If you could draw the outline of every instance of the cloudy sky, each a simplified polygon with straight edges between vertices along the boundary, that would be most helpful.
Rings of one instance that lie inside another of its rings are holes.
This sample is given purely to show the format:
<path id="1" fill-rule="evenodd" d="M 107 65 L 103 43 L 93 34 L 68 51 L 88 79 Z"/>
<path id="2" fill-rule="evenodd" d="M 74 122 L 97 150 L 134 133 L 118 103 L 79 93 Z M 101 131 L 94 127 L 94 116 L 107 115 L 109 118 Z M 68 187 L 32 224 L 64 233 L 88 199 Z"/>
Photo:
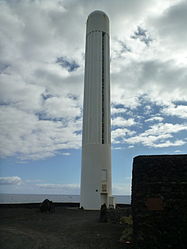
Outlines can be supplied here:
<path id="1" fill-rule="evenodd" d="M 133 157 L 141 154 L 173 154 L 186 153 L 187 149 L 187 34 L 186 30 L 187 18 L 187 1 L 180 0 L 54 0 L 0 0 L 0 120 L 0 193 L 47 193 L 78 194 L 80 181 L 82 113 L 84 66 L 85 32 L 87 16 L 96 9 L 103 10 L 110 17 L 111 67 L 111 96 L 113 187 L 113 194 L 130 194 L 130 187 L 132 164 Z"/>

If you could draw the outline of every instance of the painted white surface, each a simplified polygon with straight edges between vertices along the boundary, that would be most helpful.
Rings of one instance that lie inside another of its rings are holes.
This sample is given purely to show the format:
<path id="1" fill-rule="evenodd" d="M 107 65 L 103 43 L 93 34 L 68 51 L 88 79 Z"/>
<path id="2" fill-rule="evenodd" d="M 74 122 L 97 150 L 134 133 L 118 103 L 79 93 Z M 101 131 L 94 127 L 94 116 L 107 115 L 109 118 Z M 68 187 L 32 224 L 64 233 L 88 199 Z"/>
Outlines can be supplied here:
<path id="1" fill-rule="evenodd" d="M 86 209 L 100 209 L 100 206 L 104 203 L 108 204 L 108 198 L 111 194 L 111 134 L 110 111 L 110 75 L 109 52 L 109 20 L 105 13 L 100 11 L 95 11 L 89 15 L 87 22 L 86 43 L 85 66 L 84 89 L 84 99 L 83 122 L 82 153 L 81 193 L 81 197 L 80 206 Z M 104 68 L 104 99 L 104 103 L 102 100 L 102 68 Z M 102 120 L 104 120 L 104 145 L 102 139 Z M 104 106 L 104 118 L 102 118 L 102 109 Z M 104 43 L 104 50 L 103 52 L 102 45 Z M 103 179 L 105 173 L 106 180 Z M 102 56 L 104 51 L 104 57 Z M 105 187 L 107 191 L 104 191 Z"/>
<path id="2" fill-rule="evenodd" d="M 80 205 L 84 207 L 86 209 L 99 209 L 101 204 L 101 198 L 102 182 L 107 184 L 107 194 L 111 196 L 111 150 L 110 145 L 104 144 L 88 144 L 84 146 L 83 147 L 82 156 L 82 160 L 84 169 L 82 171 L 81 180 L 81 196 Z M 105 181 L 103 182 L 102 175 L 102 169 L 106 169 L 106 183 Z M 103 194 L 106 196 L 106 193 Z"/>
<path id="3" fill-rule="evenodd" d="M 109 19 L 108 17 L 104 12 L 96 10 L 97 11 L 92 12 L 88 17 L 87 24 L 87 28 L 86 32 L 87 34 L 93 31 L 101 31 L 105 32 L 109 34 Z"/>

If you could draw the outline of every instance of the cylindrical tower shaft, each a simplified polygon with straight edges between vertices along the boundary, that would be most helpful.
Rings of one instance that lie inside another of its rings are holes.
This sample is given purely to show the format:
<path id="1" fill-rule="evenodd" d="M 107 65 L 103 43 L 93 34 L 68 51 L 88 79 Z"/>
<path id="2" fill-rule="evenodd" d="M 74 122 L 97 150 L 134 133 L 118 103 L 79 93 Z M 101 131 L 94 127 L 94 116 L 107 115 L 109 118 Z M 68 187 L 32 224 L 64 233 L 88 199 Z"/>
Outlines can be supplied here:
<path id="1" fill-rule="evenodd" d="M 87 22 L 86 42 L 85 65 L 84 92 L 83 119 L 82 155 L 81 193 L 81 201 L 80 206 L 86 209 L 99 209 L 102 203 L 108 204 L 108 198 L 111 194 L 111 135 L 110 112 L 110 73 L 109 50 L 109 20 L 105 13 L 101 11 L 95 11 L 89 15 Z"/>

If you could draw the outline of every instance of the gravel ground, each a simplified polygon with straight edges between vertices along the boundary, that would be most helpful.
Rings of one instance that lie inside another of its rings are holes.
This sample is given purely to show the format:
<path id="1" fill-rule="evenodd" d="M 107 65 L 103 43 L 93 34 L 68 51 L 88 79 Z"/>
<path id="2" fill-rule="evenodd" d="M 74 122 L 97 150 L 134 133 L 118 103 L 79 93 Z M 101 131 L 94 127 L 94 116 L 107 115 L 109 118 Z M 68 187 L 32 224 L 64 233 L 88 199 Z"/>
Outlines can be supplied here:
<path id="1" fill-rule="evenodd" d="M 71 208 L 57 207 L 54 213 L 40 213 L 37 208 L 3 208 L 0 209 L 0 248 L 3 249 L 73 249 L 120 249 L 129 248 L 128 245 L 119 242 L 120 237 L 125 226 L 120 224 L 102 223 L 98 223 L 99 211 L 87 211 L 76 208 Z"/>

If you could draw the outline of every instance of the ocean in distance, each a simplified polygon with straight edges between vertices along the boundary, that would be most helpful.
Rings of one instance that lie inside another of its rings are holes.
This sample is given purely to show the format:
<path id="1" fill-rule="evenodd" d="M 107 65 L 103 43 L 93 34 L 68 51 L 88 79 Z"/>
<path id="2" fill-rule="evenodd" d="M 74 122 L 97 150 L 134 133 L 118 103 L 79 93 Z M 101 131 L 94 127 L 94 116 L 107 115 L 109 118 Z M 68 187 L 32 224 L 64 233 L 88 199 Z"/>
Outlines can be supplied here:
<path id="1" fill-rule="evenodd" d="M 48 199 L 54 202 L 70 202 L 75 203 L 80 202 L 80 195 L 61 195 L 43 194 L 0 194 L 0 204 L 9 204 L 28 203 L 39 203 L 46 199 Z M 131 196 L 129 195 L 114 195 L 115 197 L 115 202 L 118 204 L 130 204 L 131 202 Z"/>

